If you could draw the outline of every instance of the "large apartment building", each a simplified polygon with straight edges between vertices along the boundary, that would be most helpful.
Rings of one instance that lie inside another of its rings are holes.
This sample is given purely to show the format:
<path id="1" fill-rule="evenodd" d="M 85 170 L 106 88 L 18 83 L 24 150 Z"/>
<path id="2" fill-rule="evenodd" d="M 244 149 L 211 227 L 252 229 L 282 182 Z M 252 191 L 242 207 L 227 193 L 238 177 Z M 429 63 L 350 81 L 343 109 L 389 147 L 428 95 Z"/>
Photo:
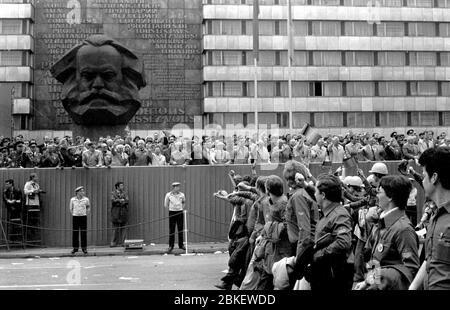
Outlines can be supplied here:
<path id="1" fill-rule="evenodd" d="M 393 130 L 404 130 L 408 128 L 426 128 L 444 132 L 450 130 L 450 0 L 290 0 L 292 21 L 288 27 L 288 0 L 259 0 L 259 60 L 255 68 L 253 49 L 253 0 L 188 0 L 184 1 L 126 0 L 41 0 L 35 3 L 31 0 L 0 0 L 0 129 L 10 128 L 10 116 L 12 111 L 16 131 L 68 133 L 70 125 L 58 99 L 59 87 L 48 72 L 51 63 L 81 39 L 95 33 L 106 33 L 138 50 L 143 56 L 149 85 L 142 93 L 144 104 L 131 128 L 137 134 L 144 135 L 156 129 L 167 129 L 175 122 L 187 122 L 198 127 L 214 124 L 225 128 L 227 124 L 249 127 L 257 120 L 260 127 L 276 125 L 283 131 L 297 130 L 307 122 L 321 131 L 342 133 L 352 128 L 356 131 L 370 130 L 386 134 Z M 173 48 L 158 49 L 161 33 L 169 37 L 176 31 L 185 33 L 178 36 Z M 288 62 L 289 31 L 292 35 L 292 66 Z M 121 17 L 136 9 L 134 21 Z M 175 52 L 177 57 L 161 55 L 164 51 Z M 172 27 L 179 27 L 170 33 L 165 33 Z"/>
<path id="2" fill-rule="evenodd" d="M 11 130 L 13 125 L 14 130 L 27 130 L 32 128 L 33 95 L 34 91 L 33 87 L 34 47 L 33 31 L 34 15 L 34 7 L 31 0 L 0 0 L 0 91 L 1 95 L 0 108 L 0 128 L 7 128 Z M 11 117 L 13 117 L 14 122 L 11 122 Z"/>
<path id="3" fill-rule="evenodd" d="M 277 124 L 282 130 L 299 129 L 306 121 L 323 132 L 345 132 L 350 128 L 388 133 L 395 129 L 402 130 L 409 127 L 448 130 L 450 120 L 450 0 L 291 0 L 292 27 L 294 51 L 291 70 L 288 66 L 288 30 L 287 23 L 288 11 L 287 0 L 259 0 L 259 36 L 260 54 L 256 70 L 253 61 L 253 42 L 252 38 L 253 0 L 205 0 L 203 8 L 204 26 L 203 46 L 204 50 L 204 122 L 222 125 L 239 123 L 245 126 L 254 122 L 257 112 L 259 125 Z M 255 97 L 255 69 L 257 82 L 257 93 Z M 289 97 L 289 83 L 291 79 L 292 91 Z"/>

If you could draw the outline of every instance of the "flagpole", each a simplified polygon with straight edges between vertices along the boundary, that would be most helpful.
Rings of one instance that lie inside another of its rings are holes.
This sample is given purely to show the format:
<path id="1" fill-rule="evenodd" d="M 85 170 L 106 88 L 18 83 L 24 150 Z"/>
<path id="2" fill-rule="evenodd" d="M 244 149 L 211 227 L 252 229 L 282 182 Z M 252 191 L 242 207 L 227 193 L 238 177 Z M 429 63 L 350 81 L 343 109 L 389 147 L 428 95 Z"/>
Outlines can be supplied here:
<path id="1" fill-rule="evenodd" d="M 257 138 L 259 135 L 258 114 L 258 87 L 257 68 L 257 60 L 255 56 L 254 61 L 254 85 L 255 85 L 254 89 L 255 107 L 255 122 Z"/>
<path id="2" fill-rule="evenodd" d="M 287 6 L 288 10 L 287 19 L 287 23 L 288 45 L 288 75 L 289 109 L 289 129 L 292 134 L 293 126 L 293 115 L 292 92 L 292 66 L 293 50 L 293 46 L 292 27 L 291 22 L 292 24 L 291 1 L 287 0 Z"/>
<path id="3" fill-rule="evenodd" d="M 254 87 L 255 109 L 255 122 L 257 138 L 258 138 L 259 134 L 258 110 L 258 94 L 257 71 L 257 63 L 259 59 L 259 0 L 254 0 L 253 3 L 253 45 L 254 67 L 255 70 L 254 75 Z"/>

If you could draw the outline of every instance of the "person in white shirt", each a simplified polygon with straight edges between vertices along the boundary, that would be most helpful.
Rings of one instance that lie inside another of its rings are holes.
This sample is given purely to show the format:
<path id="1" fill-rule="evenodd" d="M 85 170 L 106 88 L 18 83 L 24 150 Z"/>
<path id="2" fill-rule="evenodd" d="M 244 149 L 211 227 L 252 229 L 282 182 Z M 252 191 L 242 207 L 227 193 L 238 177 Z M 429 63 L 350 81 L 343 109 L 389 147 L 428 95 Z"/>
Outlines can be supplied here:
<path id="1" fill-rule="evenodd" d="M 36 173 L 31 173 L 29 179 L 29 181 L 25 183 L 24 189 L 24 193 L 26 198 L 25 200 L 26 210 L 33 208 L 39 208 L 40 206 L 40 198 L 39 194 L 42 192 L 38 183 L 38 177 Z"/>
<path id="2" fill-rule="evenodd" d="M 167 253 L 170 254 L 173 250 L 175 238 L 175 226 L 177 226 L 178 232 L 178 244 L 180 249 L 185 250 L 185 247 L 183 243 L 183 212 L 185 204 L 185 196 L 180 190 L 180 183 L 175 181 L 172 185 L 172 191 L 168 192 L 165 197 L 164 203 L 164 207 L 169 210 L 169 247 Z"/>
<path id="3" fill-rule="evenodd" d="M 155 153 L 152 154 L 152 166 L 165 166 L 167 165 L 166 158 L 161 152 L 160 146 L 155 148 Z"/>
<path id="4" fill-rule="evenodd" d="M 70 211 L 72 215 L 73 231 L 72 237 L 72 241 L 73 249 L 71 253 L 72 255 L 78 252 L 79 244 L 79 235 L 81 232 L 81 247 L 84 254 L 87 254 L 87 216 L 90 212 L 91 208 L 89 199 L 85 195 L 85 191 L 83 185 L 75 189 L 76 196 L 71 198 L 70 203 Z"/>

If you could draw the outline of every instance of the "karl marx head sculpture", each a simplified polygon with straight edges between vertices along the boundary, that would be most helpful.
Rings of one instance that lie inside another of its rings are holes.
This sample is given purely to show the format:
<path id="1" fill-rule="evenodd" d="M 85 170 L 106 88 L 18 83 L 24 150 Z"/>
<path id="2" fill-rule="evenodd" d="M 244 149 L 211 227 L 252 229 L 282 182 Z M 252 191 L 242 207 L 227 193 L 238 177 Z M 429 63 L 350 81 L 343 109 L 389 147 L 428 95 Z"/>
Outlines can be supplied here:
<path id="1" fill-rule="evenodd" d="M 77 125 L 92 126 L 126 125 L 139 109 L 141 105 L 138 91 L 146 85 L 145 76 L 143 72 L 143 67 L 134 53 L 116 41 L 104 35 L 95 35 L 88 38 L 65 54 L 51 69 L 52 74 L 63 86 L 61 97 L 63 106 Z"/>

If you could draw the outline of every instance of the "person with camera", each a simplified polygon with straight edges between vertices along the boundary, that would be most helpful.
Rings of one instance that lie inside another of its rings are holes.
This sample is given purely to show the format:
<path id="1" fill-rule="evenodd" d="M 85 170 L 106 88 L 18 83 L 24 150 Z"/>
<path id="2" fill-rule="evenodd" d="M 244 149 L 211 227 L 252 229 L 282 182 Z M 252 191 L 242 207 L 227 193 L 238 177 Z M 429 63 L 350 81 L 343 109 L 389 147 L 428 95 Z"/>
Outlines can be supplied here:
<path id="1" fill-rule="evenodd" d="M 35 173 L 31 173 L 29 179 L 25 184 L 24 188 L 25 200 L 26 211 L 31 208 L 41 208 L 40 194 L 45 192 L 40 189 L 40 186 L 38 182 L 38 175 Z"/>
<path id="2" fill-rule="evenodd" d="M 423 173 L 423 185 L 426 196 L 430 198 L 435 204 L 437 209 L 430 218 L 426 233 L 425 246 L 425 255 L 426 259 L 409 288 L 411 290 L 415 290 L 423 288 L 426 290 L 450 290 L 450 182 L 450 147 L 439 147 L 425 150 L 419 159 L 419 164 L 424 168 Z"/>
<path id="3" fill-rule="evenodd" d="M 418 238 L 412 225 L 405 212 L 407 203 L 412 187 L 411 182 L 406 178 L 402 176 L 387 176 L 382 178 L 378 190 L 378 199 L 380 208 L 383 210 L 380 216 L 380 219 L 372 231 L 364 249 L 364 256 L 367 263 L 368 269 L 365 280 L 355 285 L 355 290 L 402 290 L 407 289 L 419 267 L 418 244 Z"/>

